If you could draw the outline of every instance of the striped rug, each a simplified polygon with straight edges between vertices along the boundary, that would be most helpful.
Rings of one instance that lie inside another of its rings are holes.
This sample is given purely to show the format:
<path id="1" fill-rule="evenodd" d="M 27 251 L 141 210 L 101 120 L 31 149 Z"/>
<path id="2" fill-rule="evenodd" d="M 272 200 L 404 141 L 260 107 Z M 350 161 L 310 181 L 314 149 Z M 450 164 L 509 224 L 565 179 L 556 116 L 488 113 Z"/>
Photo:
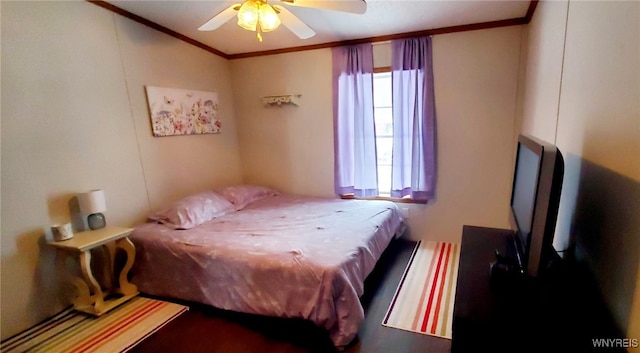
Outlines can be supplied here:
<path id="1" fill-rule="evenodd" d="M 453 311 L 460 249 L 459 244 L 428 241 L 420 241 L 416 246 L 382 324 L 389 327 L 451 339 Z"/>
<path id="2" fill-rule="evenodd" d="M 175 318 L 187 310 L 186 306 L 137 296 L 133 298 L 120 306 L 99 317 L 94 316 L 76 311 L 70 308 L 39 324 L 24 332 L 2 342 L 0 347 L 0 351 L 4 353 L 33 352 L 93 352 L 108 353 L 125 352 Z"/>

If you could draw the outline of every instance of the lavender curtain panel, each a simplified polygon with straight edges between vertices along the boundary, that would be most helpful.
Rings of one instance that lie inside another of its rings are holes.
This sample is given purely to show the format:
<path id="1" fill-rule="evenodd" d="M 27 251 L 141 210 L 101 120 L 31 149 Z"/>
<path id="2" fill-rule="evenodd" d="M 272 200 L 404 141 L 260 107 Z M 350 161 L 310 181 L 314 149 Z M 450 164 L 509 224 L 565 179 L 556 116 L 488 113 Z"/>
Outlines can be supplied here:
<path id="1" fill-rule="evenodd" d="M 435 155 L 435 103 L 433 77 L 432 48 L 430 37 L 415 38 L 396 40 L 392 41 L 393 134 L 392 173 L 392 185 L 391 196 L 399 198 L 409 195 L 415 200 L 426 200 L 435 197 L 436 170 Z"/>
<path id="2" fill-rule="evenodd" d="M 335 175 L 335 192 L 340 195 L 353 193 L 357 197 L 378 196 L 377 180 L 376 151 L 373 97 L 373 52 L 371 43 L 353 46 L 338 47 L 332 48 L 333 66 L 333 92 Z"/>

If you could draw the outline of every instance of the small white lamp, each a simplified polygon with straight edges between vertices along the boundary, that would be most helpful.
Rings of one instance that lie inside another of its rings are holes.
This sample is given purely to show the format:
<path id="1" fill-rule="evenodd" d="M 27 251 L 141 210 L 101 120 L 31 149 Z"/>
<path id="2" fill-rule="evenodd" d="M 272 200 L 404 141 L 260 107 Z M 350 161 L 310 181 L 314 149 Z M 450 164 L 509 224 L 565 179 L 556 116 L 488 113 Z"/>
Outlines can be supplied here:
<path id="1" fill-rule="evenodd" d="M 106 224 L 105 216 L 101 213 L 106 211 L 106 204 L 103 190 L 100 189 L 96 190 L 92 190 L 88 192 L 79 194 L 78 197 L 79 205 L 81 212 L 88 215 L 87 221 L 90 229 L 94 230 L 104 228 Z"/>

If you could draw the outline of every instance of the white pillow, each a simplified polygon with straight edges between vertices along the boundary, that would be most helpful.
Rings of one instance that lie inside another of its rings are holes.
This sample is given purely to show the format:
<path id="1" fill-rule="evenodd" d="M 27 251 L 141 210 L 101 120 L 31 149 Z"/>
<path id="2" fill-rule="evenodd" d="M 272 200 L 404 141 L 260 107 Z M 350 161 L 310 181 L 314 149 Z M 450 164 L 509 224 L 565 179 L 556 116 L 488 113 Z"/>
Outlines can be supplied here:
<path id="1" fill-rule="evenodd" d="M 235 206 L 224 197 L 216 192 L 208 191 L 186 197 L 176 202 L 169 208 L 151 215 L 147 219 L 159 222 L 175 229 L 190 229 L 215 218 L 226 214 L 235 211 Z"/>

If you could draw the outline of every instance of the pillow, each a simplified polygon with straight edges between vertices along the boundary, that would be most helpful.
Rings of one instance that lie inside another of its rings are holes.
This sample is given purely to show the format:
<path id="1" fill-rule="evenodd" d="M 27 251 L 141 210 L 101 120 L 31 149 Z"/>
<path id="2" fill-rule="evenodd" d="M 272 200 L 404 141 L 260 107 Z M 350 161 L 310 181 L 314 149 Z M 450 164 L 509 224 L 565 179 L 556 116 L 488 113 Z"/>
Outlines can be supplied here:
<path id="1" fill-rule="evenodd" d="M 164 224 L 175 229 L 190 229 L 215 218 L 226 214 L 235 211 L 235 207 L 225 198 L 216 192 L 208 191 L 186 197 L 176 202 L 169 208 L 149 216 L 148 219 L 154 221 Z"/>
<path id="2" fill-rule="evenodd" d="M 247 206 L 249 203 L 268 197 L 278 195 L 278 192 L 268 187 L 255 185 L 237 185 L 226 187 L 219 191 L 220 195 L 224 196 L 228 200 L 234 205 L 236 210 L 240 210 Z"/>

